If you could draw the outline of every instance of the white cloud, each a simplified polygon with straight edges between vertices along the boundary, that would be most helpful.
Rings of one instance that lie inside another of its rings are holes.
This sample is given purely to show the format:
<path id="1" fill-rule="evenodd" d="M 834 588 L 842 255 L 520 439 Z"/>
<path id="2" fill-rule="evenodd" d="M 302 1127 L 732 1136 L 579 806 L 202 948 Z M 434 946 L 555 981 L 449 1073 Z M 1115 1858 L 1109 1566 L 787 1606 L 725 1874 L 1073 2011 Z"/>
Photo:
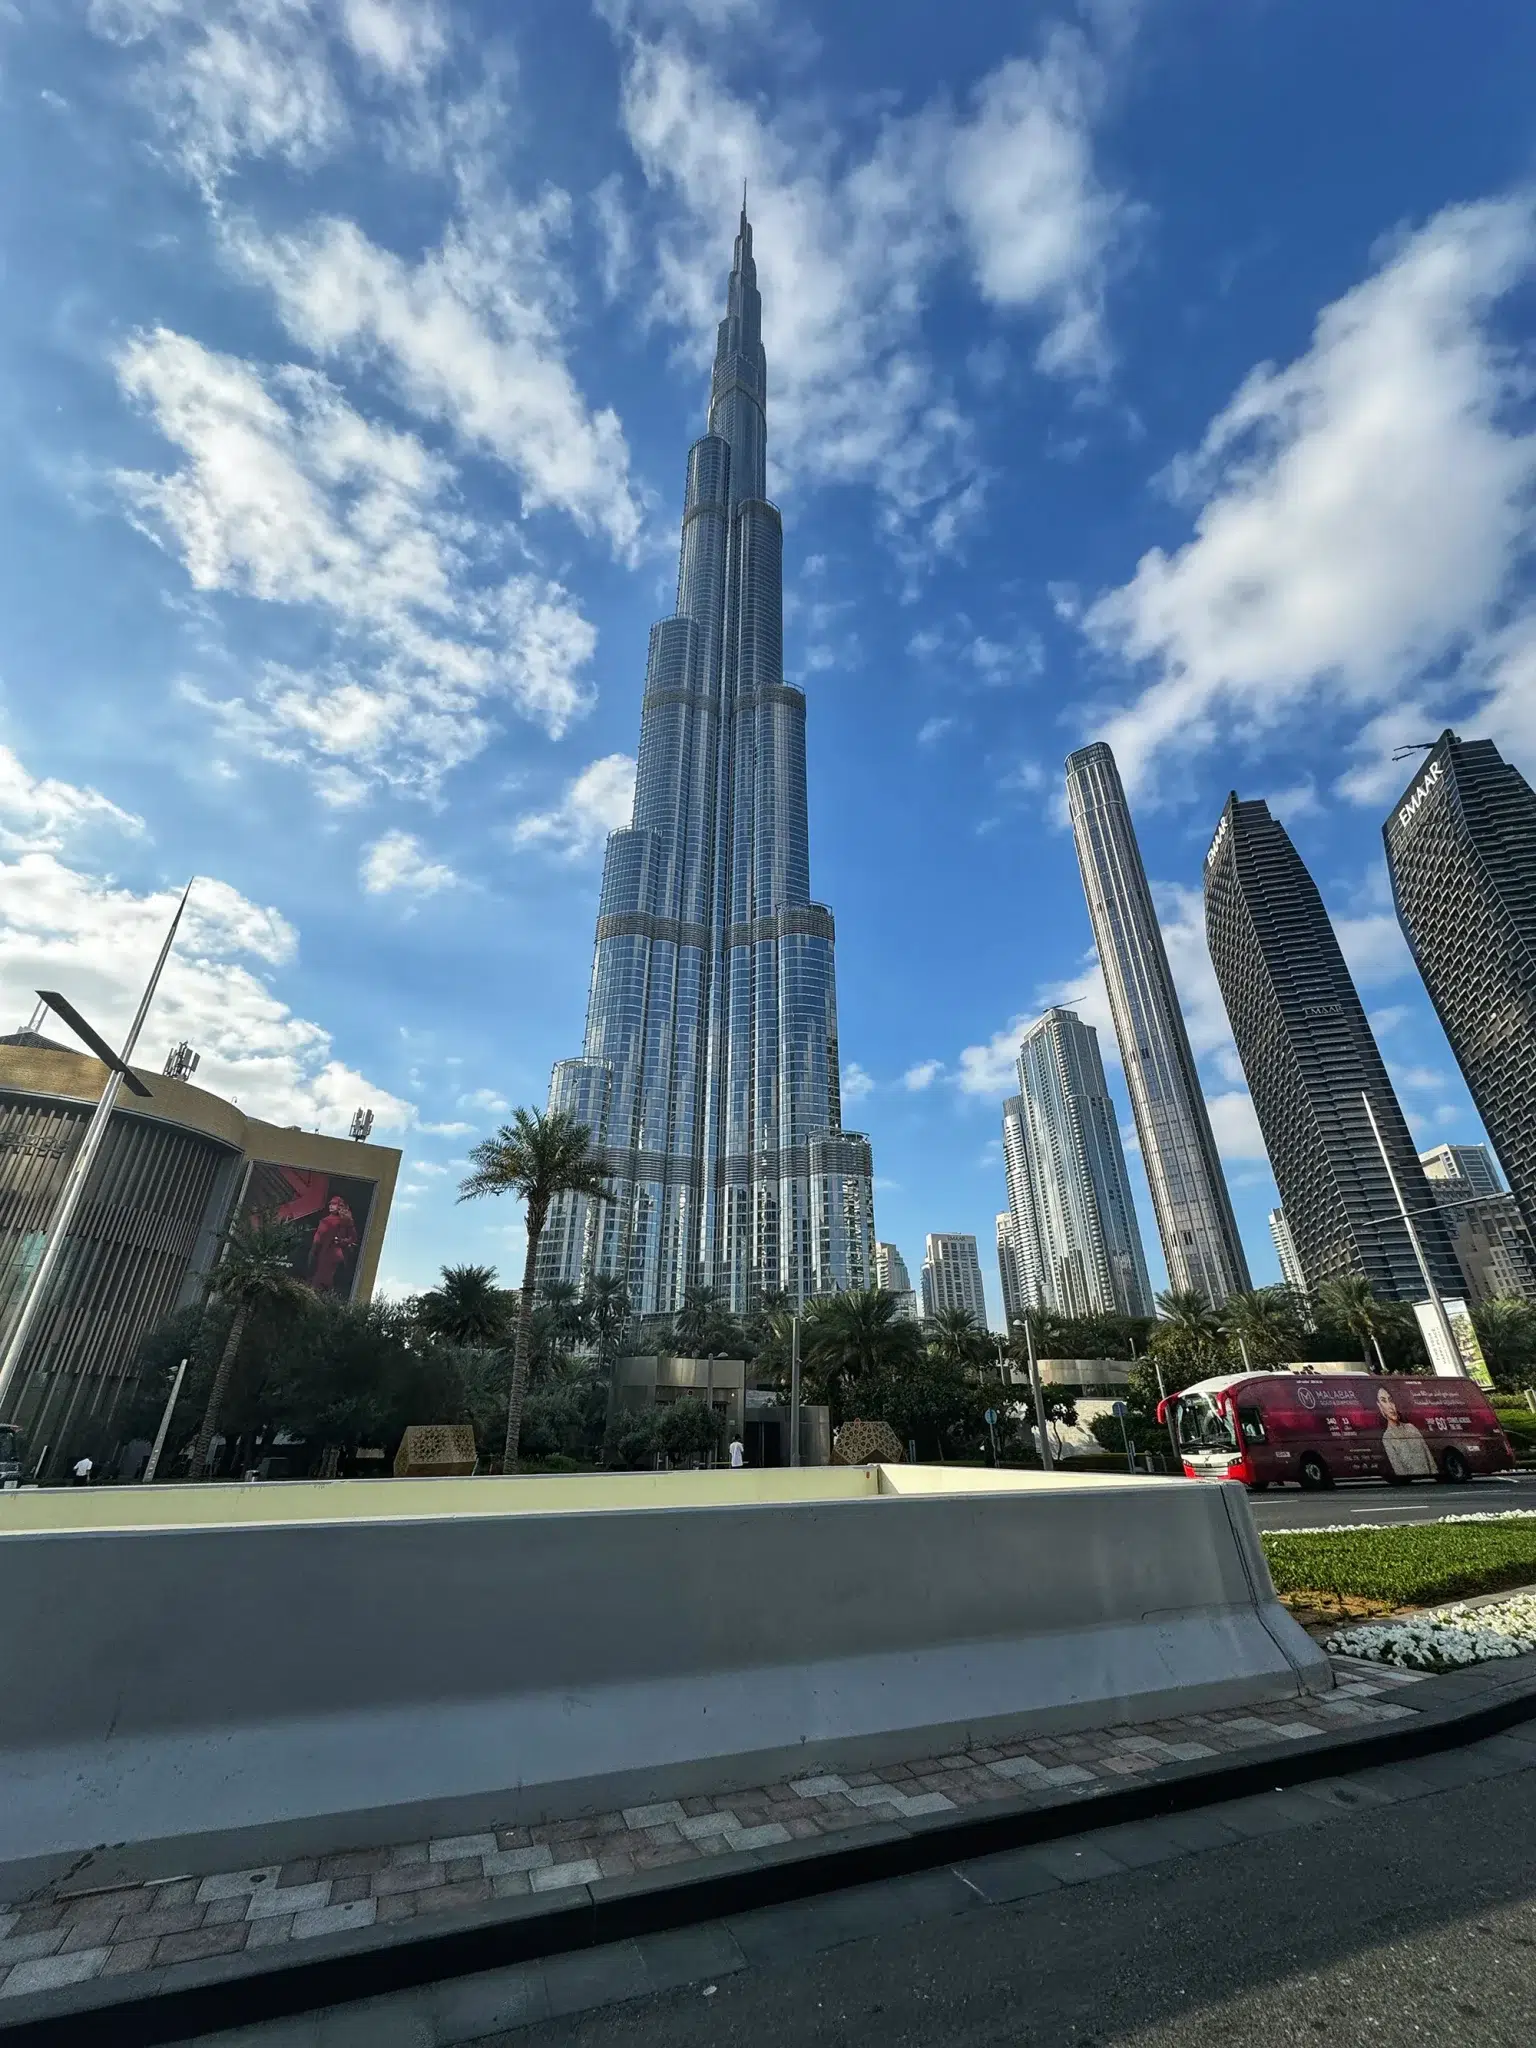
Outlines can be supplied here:
<path id="1" fill-rule="evenodd" d="M 165 1049 L 185 1037 L 202 1054 L 197 1084 L 237 1101 L 245 1111 L 276 1123 L 343 1131 L 357 1106 L 372 1106 L 380 1132 L 403 1130 L 414 1121 L 414 1107 L 368 1080 L 338 1057 L 326 1029 L 295 1014 L 270 986 L 271 976 L 295 960 L 299 935 L 277 911 L 257 905 L 218 879 L 198 880 L 140 1045 L 140 1064 L 157 1067 Z M 48 851 L 0 863 L 0 1010 L 18 1018 L 28 1013 L 37 986 L 60 986 L 108 1039 L 120 1043 L 176 907 L 177 891 L 140 893 L 72 869 Z M 70 1034 L 55 1023 L 48 1032 L 66 1043 Z"/>
<path id="2" fill-rule="evenodd" d="M 910 1092 L 925 1092 L 932 1084 L 943 1072 L 943 1062 L 931 1059 L 912 1065 L 902 1076 L 903 1086 Z"/>
<path id="3" fill-rule="evenodd" d="M 270 288 L 289 333 L 320 356 L 377 363 L 417 415 L 448 426 L 466 445 L 494 455 L 518 478 L 525 510 L 553 508 L 568 515 L 585 533 L 601 532 L 624 559 L 635 559 L 643 516 L 629 479 L 629 455 L 620 421 L 612 409 L 589 409 L 565 360 L 563 332 L 571 313 L 570 292 L 554 260 L 554 246 L 570 233 L 571 206 L 566 194 L 549 187 L 529 206 L 476 194 L 439 245 L 414 265 L 376 244 L 351 220 L 325 218 L 294 234 L 265 239 L 248 224 L 232 234 L 230 247 L 244 266 Z"/>
<path id="4" fill-rule="evenodd" d="M 457 1106 L 468 1109 L 477 1109 L 493 1115 L 504 1113 L 510 1109 L 510 1102 L 497 1092 L 487 1087 L 460 1095 Z"/>
<path id="5" fill-rule="evenodd" d="M 863 1067 L 856 1062 L 847 1062 L 841 1068 L 841 1099 L 845 1106 L 852 1105 L 864 1099 L 874 1091 L 876 1083 Z"/>
<path id="6" fill-rule="evenodd" d="M 635 762 L 628 756 L 616 754 L 593 761 L 567 787 L 558 806 L 548 812 L 529 814 L 518 820 L 513 829 L 513 843 L 519 847 L 538 846 L 570 859 L 580 858 L 602 846 L 610 832 L 629 825 L 633 813 Z"/>
<path id="7" fill-rule="evenodd" d="M 1252 1100 L 1245 1088 L 1207 1095 L 1207 1106 L 1218 1150 L 1223 1160 L 1259 1160 L 1267 1162 L 1268 1157 Z"/>
<path id="8" fill-rule="evenodd" d="M 446 55 L 449 39 L 444 21 L 431 0 L 341 0 L 341 14 L 348 42 L 363 63 L 394 84 L 425 85 Z"/>
<path id="9" fill-rule="evenodd" d="M 1355 917 L 1331 918 L 1339 944 L 1351 973 L 1358 985 L 1367 986 L 1395 981 L 1413 969 L 1412 957 L 1396 916 L 1385 913 L 1373 913 Z"/>
<path id="10" fill-rule="evenodd" d="M 975 93 L 973 118 L 956 130 L 949 163 L 950 187 L 983 297 L 997 306 L 1038 311 L 1050 322 L 1036 359 L 1046 371 L 1097 375 L 1108 367 L 1102 304 L 1107 258 L 1125 223 L 1125 204 L 1099 184 L 1092 160 L 1092 123 L 1104 95 L 1103 67 L 1083 36 L 1060 28 L 1049 36 L 1039 60 L 1011 59 L 987 77 Z"/>
<path id="11" fill-rule="evenodd" d="M 530 573 L 487 579 L 480 561 L 503 537 L 472 526 L 451 503 L 452 471 L 410 434 L 363 419 L 320 374 L 290 366 L 265 371 L 163 329 L 135 337 L 118 358 L 119 380 L 186 460 L 173 473 L 120 472 L 116 482 L 144 530 L 182 558 L 193 587 L 318 609 L 340 633 L 336 660 L 316 678 L 273 667 L 260 685 L 257 704 L 228 707 L 232 731 L 283 755 L 307 754 L 316 765 L 419 789 L 480 750 L 493 730 L 489 709 L 504 701 L 555 737 L 590 705 L 591 693 L 583 675 L 596 634 L 561 586 Z"/>
<path id="12" fill-rule="evenodd" d="M 918 744 L 926 746 L 933 744 L 956 728 L 957 721 L 952 717 L 935 717 L 928 718 L 920 728 L 916 736 Z"/>
<path id="13" fill-rule="evenodd" d="M 1209 428 L 1197 455 L 1174 470 L 1175 486 L 1199 503 L 1193 539 L 1174 553 L 1150 550 L 1126 585 L 1103 596 L 1086 612 L 1086 628 L 1102 649 L 1153 671 L 1146 689 L 1103 729 L 1133 789 L 1162 749 L 1199 747 L 1234 729 L 1250 738 L 1320 702 L 1374 712 L 1401 699 L 1493 691 L 1478 725 L 1531 728 L 1529 666 L 1536 628 L 1528 612 L 1505 622 L 1531 541 L 1536 434 L 1521 428 L 1532 365 L 1494 327 L 1497 305 L 1536 268 L 1536 204 L 1524 195 L 1446 210 L 1397 246 L 1374 275 L 1321 313 L 1310 348 L 1288 367 L 1259 366 Z M 1427 685 L 1423 672 L 1437 666 L 1452 677 Z"/>
<path id="14" fill-rule="evenodd" d="M 144 831 L 144 820 L 123 810 L 92 788 L 83 788 L 52 778 L 33 778 L 10 748 L 0 745 L 0 848 L 12 851 L 58 851 L 67 840 L 88 827 L 102 825 L 137 836 Z"/>
<path id="15" fill-rule="evenodd" d="M 684 330 L 699 368 L 708 363 L 721 308 L 728 195 L 746 180 L 762 268 L 774 459 L 793 475 L 817 482 L 871 482 L 879 496 L 882 522 L 910 567 L 935 553 L 953 552 L 980 511 L 985 485 L 972 425 L 935 369 L 922 327 L 927 303 L 952 259 L 969 252 L 984 296 L 1007 310 L 1027 309 L 1049 325 L 1040 360 L 1053 370 L 1098 371 L 1103 351 L 1099 325 L 1102 267 L 1115 207 L 1093 181 L 1089 135 L 1097 101 L 1095 64 L 1079 39 L 1056 36 L 1039 59 L 1012 59 L 979 84 L 973 113 L 958 115 L 942 96 L 909 114 L 884 111 L 868 138 L 851 138 L 825 103 L 779 99 L 772 113 L 736 92 L 676 35 L 624 34 L 623 124 L 649 186 L 673 208 L 660 229 L 653 312 Z"/>
<path id="16" fill-rule="evenodd" d="M 398 829 L 389 832 L 365 849 L 360 868 L 360 879 L 365 892 L 372 895 L 399 893 L 412 896 L 429 896 L 454 885 L 460 880 L 451 867 L 428 860 L 417 837 Z"/>

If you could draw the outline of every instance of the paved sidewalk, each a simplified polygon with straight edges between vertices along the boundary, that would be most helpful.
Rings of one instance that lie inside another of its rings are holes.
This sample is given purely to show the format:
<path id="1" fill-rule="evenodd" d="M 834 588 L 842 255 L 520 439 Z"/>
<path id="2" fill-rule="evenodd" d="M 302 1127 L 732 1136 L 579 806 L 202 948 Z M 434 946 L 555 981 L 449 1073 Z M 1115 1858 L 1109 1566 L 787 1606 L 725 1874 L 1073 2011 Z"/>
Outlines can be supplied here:
<path id="1" fill-rule="evenodd" d="M 1236 1710 L 973 1749 L 845 1776 L 825 1773 L 722 1795 L 663 1802 L 532 1827 L 491 1828 L 470 1835 L 334 1853 L 269 1867 L 189 1874 L 166 1882 L 73 1895 L 60 1891 L 0 1910 L 0 2024 L 9 1999 L 120 1977 L 123 1996 L 134 1995 L 133 1978 L 221 1960 L 279 1964 L 310 1944 L 400 1922 L 428 1921 L 447 1931 L 458 1917 L 482 1919 L 488 1907 L 677 1866 L 679 1877 L 721 1855 L 824 1840 L 829 1848 L 852 1829 L 982 1810 L 990 1802 L 1092 1795 L 1168 1765 L 1227 1759 L 1283 1741 L 1308 1742 L 1357 1727 L 1411 1718 L 1418 1675 L 1336 1658 L 1337 1688 L 1331 1695 L 1260 1713 Z"/>

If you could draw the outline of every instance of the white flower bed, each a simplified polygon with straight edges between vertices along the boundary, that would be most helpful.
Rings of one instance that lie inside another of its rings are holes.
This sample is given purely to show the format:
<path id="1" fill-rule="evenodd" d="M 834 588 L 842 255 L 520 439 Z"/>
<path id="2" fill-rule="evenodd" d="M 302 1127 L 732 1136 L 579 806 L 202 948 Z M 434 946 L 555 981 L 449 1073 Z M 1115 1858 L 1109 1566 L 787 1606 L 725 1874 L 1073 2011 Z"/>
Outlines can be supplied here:
<path id="1" fill-rule="evenodd" d="M 1526 1592 L 1476 1606 L 1461 1602 L 1389 1622 L 1367 1624 L 1339 1631 L 1327 1638 L 1324 1647 L 1328 1651 L 1414 1670 L 1441 1672 L 1487 1661 L 1512 1658 L 1536 1651 L 1536 1592 Z"/>
<path id="2" fill-rule="evenodd" d="M 1385 1528 L 1500 1522 L 1515 1520 L 1536 1520 L 1536 1510 L 1510 1510 L 1493 1512 L 1475 1512 L 1437 1517 L 1432 1521 L 1383 1524 Z M 1354 1534 L 1371 1525 L 1356 1523 L 1350 1524 L 1316 1525 L 1305 1528 L 1265 1529 L 1260 1532 L 1266 1541 L 1322 1534 L 1345 1533 Z"/>

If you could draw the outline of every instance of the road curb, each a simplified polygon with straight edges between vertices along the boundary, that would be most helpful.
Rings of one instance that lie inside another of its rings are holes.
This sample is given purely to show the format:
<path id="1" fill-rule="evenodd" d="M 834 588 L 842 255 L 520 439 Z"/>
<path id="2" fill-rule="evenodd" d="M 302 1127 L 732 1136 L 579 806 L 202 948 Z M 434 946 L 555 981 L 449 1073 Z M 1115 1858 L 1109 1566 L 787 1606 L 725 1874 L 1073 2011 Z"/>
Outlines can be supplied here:
<path id="1" fill-rule="evenodd" d="M 104 1980 L 16 1999 L 10 2013 L 0 2000 L 0 2048 L 95 2048 L 106 2037 L 118 2048 L 153 2048 L 457 1978 L 695 1925 L 1015 1849 L 1026 1848 L 1440 1752 L 1498 1734 L 1536 1717 L 1536 1674 L 1515 1676 L 1485 1665 L 1423 1684 L 1437 1689 L 1411 1721 L 1368 1724 L 1357 1732 L 1257 1749 L 1215 1764 L 1171 1764 L 1117 1788 L 1042 1802 L 1026 1797 L 971 1812 L 853 1828 L 834 1846 L 801 1844 L 718 1857 L 687 1868 L 596 1882 L 569 1896 L 509 1901 L 450 1928 L 428 1931 L 417 1921 L 310 1944 L 304 1958 L 253 1966 L 248 1958 L 183 1966 L 114 2001 Z"/>

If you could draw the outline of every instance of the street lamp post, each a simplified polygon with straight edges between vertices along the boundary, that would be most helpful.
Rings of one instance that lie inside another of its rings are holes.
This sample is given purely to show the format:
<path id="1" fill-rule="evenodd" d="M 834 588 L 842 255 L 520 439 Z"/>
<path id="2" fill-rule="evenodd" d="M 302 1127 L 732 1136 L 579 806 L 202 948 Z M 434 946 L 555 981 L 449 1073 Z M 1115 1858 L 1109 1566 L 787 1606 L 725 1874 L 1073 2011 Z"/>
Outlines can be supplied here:
<path id="1" fill-rule="evenodd" d="M 131 1073 L 128 1066 L 166 964 L 192 885 L 190 881 L 173 919 L 120 1053 L 115 1055 L 70 1004 L 50 993 L 44 998 L 102 1058 L 108 1070 L 104 1088 L 66 1178 L 50 1221 L 42 1254 L 23 1293 L 0 1363 L 0 1414 L 4 1414 L 6 1401 L 20 1364 L 23 1351 L 44 1303 L 90 1170 L 104 1142 L 121 1083 L 126 1080 L 132 1092 L 146 1096 L 150 1093 Z"/>
<path id="2" fill-rule="evenodd" d="M 1024 1319 L 1025 1326 L 1028 1367 L 1036 1415 L 1042 1471 L 1054 1472 L 1054 1460 L 1049 1440 L 1048 1426 L 1042 1386 L 1035 1349 L 1032 1323 L 1027 1312 Z"/>
<path id="3" fill-rule="evenodd" d="M 801 1466 L 801 1380 L 800 1357 L 800 1318 L 797 1310 L 792 1318 L 791 1337 L 790 1466 L 797 1467 Z"/>
<path id="4" fill-rule="evenodd" d="M 1454 1360 L 1457 1376 L 1469 1377 L 1454 1330 L 1426 1258 L 1421 1241 L 1403 1196 L 1399 1182 L 1383 1140 L 1369 1096 L 1362 1092 L 1362 1100 L 1391 1188 L 1435 1314 L 1439 1322 L 1450 1359 Z"/>

